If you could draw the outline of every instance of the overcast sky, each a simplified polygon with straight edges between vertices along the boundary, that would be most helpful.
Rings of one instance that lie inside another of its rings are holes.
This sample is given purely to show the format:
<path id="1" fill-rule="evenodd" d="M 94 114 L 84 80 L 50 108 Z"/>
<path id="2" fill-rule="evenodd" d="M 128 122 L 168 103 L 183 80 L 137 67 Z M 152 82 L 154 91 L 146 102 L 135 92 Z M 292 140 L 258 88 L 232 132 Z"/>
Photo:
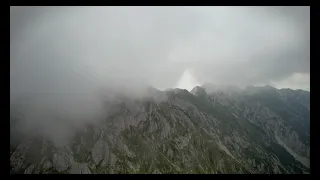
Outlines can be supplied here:
<path id="1" fill-rule="evenodd" d="M 12 89 L 18 88 L 24 91 L 28 86 L 32 91 L 40 86 L 62 86 L 80 83 L 78 75 L 87 76 L 88 81 L 95 77 L 96 79 L 130 83 L 145 83 L 160 89 L 176 87 L 183 73 L 188 69 L 198 83 L 211 82 L 215 84 L 229 84 L 242 85 L 269 84 L 281 86 L 284 84 L 290 88 L 309 88 L 310 58 L 310 7 L 305 7 L 11 7 L 11 77 Z M 294 78 L 298 76 L 304 78 Z"/>
<path id="2" fill-rule="evenodd" d="M 161 89 L 179 87 L 191 90 L 193 86 L 209 82 L 216 84 L 238 85 L 239 86 L 268 84 L 280 88 L 309 89 L 310 83 L 310 7 L 304 7 L 11 7 L 10 12 L 10 85 L 11 99 L 21 93 L 45 94 L 46 99 L 49 95 L 65 93 L 69 96 L 58 96 L 55 100 L 62 99 L 55 108 L 61 108 L 61 102 L 80 104 L 84 102 L 95 102 L 95 93 L 103 88 L 123 86 L 120 90 L 133 91 L 144 85 L 148 85 Z M 85 109 L 91 112 L 94 106 Z"/>

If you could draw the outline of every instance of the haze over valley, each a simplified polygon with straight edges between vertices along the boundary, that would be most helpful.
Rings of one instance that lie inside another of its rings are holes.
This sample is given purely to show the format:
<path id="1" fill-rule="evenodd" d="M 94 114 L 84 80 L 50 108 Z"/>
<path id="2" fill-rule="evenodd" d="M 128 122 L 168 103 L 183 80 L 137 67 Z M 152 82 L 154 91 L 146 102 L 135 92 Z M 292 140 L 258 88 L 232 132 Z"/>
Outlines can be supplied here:
<path id="1" fill-rule="evenodd" d="M 10 7 L 10 159 L 11 173 L 157 173 L 310 173 L 310 7 L 141 7 L 137 6 L 127 7 L 54 7 Z"/>

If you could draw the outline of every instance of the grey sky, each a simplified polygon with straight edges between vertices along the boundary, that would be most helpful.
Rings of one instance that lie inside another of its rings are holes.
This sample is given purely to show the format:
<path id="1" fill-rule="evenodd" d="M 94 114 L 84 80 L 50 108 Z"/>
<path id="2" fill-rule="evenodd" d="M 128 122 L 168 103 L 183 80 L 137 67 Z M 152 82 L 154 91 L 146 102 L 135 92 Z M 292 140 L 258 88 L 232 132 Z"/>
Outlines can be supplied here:
<path id="1" fill-rule="evenodd" d="M 310 7 L 304 7 L 11 7 L 10 12 L 10 85 L 11 99 L 17 98 L 19 94 L 29 93 L 34 94 L 41 93 L 45 97 L 58 97 L 54 106 L 65 109 L 65 102 L 77 104 L 90 101 L 96 104 L 96 93 L 102 89 L 122 86 L 117 90 L 131 92 L 137 90 L 144 85 L 150 85 L 160 89 L 177 87 L 182 76 L 187 69 L 200 85 L 205 82 L 217 84 L 231 84 L 240 86 L 260 84 L 271 84 L 277 87 L 301 88 L 308 89 L 310 85 Z M 95 111 L 90 107 L 81 107 L 84 113 Z"/>
<path id="2" fill-rule="evenodd" d="M 309 73 L 310 69 L 309 53 L 310 27 L 309 7 L 61 7 L 15 7 L 11 12 L 11 52 L 11 64 L 20 64 L 25 63 L 29 64 L 41 61 L 41 68 L 37 67 L 24 68 L 21 73 L 36 74 L 40 73 L 49 77 L 62 68 L 68 71 L 72 68 L 77 70 L 84 75 L 91 74 L 99 77 L 96 78 L 124 81 L 137 81 L 146 83 L 159 88 L 170 88 L 176 86 L 178 80 L 186 68 L 192 68 L 196 79 L 201 83 L 206 82 L 245 85 L 281 80 L 288 77 L 294 73 Z M 64 80 L 68 80 L 68 75 L 60 73 Z M 47 71 L 47 65 L 53 73 L 36 71 Z M 17 67 L 13 65 L 11 69 L 13 74 Z M 50 67 L 52 63 L 56 68 Z M 62 78 L 58 77 L 59 83 Z"/>

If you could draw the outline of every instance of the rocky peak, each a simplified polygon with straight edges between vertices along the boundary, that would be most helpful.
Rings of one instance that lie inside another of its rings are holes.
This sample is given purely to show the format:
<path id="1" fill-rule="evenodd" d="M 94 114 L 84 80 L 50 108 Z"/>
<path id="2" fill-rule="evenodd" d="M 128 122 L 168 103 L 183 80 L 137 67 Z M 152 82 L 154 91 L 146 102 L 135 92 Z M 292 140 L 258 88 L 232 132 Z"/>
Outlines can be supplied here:
<path id="1" fill-rule="evenodd" d="M 199 86 L 197 86 L 193 88 L 190 92 L 192 94 L 198 96 L 206 95 L 205 89 Z"/>
<path id="2" fill-rule="evenodd" d="M 309 157 L 309 147 L 308 114 L 307 107 L 298 99 L 294 99 L 295 96 L 288 96 L 286 101 L 278 101 L 279 96 L 273 93 L 262 93 L 264 89 L 252 87 L 257 94 L 249 94 L 239 90 L 236 96 L 230 96 L 225 93 L 215 93 L 207 94 L 204 87 L 196 86 L 190 92 L 184 89 L 174 89 L 162 91 L 152 88 L 147 89 L 151 97 L 160 96 L 166 96 L 157 104 L 153 98 L 136 101 L 132 99 L 125 99 L 123 103 L 111 104 L 114 110 L 107 109 L 109 114 L 104 120 L 78 133 L 73 139 L 71 144 L 64 148 L 50 147 L 44 138 L 42 143 L 35 143 L 30 140 L 20 142 L 17 146 L 10 141 L 10 155 L 11 173 L 302 173 L 309 172 L 308 161 Z M 219 87 L 219 91 L 228 89 Z"/>

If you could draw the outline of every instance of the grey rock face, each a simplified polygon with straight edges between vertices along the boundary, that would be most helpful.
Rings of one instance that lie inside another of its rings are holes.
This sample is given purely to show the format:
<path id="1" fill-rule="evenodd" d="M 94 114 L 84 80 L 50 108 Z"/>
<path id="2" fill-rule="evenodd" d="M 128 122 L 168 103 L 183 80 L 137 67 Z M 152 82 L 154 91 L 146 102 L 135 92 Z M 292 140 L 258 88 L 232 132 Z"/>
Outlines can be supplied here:
<path id="1" fill-rule="evenodd" d="M 70 173 L 73 174 L 91 174 L 91 173 L 87 165 L 88 164 L 83 163 L 79 164 L 80 163 L 73 163 L 72 166 Z"/>
<path id="2" fill-rule="evenodd" d="M 99 164 L 101 161 L 103 166 L 104 165 L 107 163 L 109 156 L 109 148 L 105 141 L 99 140 L 100 141 L 96 142 L 92 150 L 92 158 L 95 164 Z"/>
<path id="3" fill-rule="evenodd" d="M 13 148 L 10 159 L 11 173 L 74 173 L 78 174 L 103 173 L 152 173 L 156 174 L 173 173 L 309 173 L 309 137 L 309 94 L 305 92 L 286 90 L 277 90 L 269 87 L 265 88 L 249 88 L 243 91 L 233 87 L 218 88 L 208 91 L 202 87 L 196 87 L 190 94 L 187 90 L 175 89 L 161 92 L 149 89 L 157 98 L 148 98 L 136 101 L 126 99 L 113 104 L 109 102 L 107 118 L 93 126 L 88 126 L 76 135 L 69 145 L 62 148 L 55 147 L 48 141 L 44 139 L 38 143 L 29 139 L 23 141 Z"/>
<path id="4" fill-rule="evenodd" d="M 55 154 L 54 155 L 52 160 L 54 168 L 58 170 L 59 171 L 64 171 L 68 169 L 71 165 L 72 157 L 68 154 L 64 152 L 59 152 Z"/>
<path id="5" fill-rule="evenodd" d="M 33 164 L 29 166 L 24 172 L 24 174 L 32 174 L 33 170 L 34 172 L 35 165 Z"/>

